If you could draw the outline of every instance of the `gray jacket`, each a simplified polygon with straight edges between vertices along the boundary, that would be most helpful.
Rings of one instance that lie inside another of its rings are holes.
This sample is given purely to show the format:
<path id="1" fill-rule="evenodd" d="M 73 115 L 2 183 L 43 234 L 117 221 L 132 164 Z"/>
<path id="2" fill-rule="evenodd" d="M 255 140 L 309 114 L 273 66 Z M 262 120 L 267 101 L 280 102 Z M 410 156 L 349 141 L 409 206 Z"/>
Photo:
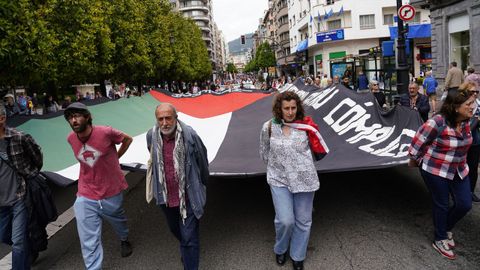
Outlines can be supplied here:
<path id="1" fill-rule="evenodd" d="M 186 158 L 185 159 L 185 177 L 186 193 L 190 204 L 194 214 L 199 220 L 203 214 L 206 201 L 206 186 L 209 175 L 207 151 L 202 141 L 193 128 L 180 121 L 178 121 L 181 126 L 185 147 Z M 159 186 L 158 176 L 155 170 L 153 170 L 153 194 L 158 206 L 166 203 Z M 148 132 L 146 137 L 148 149 L 150 151 L 152 144 L 152 128 Z M 156 159 L 154 154 L 152 163 L 156 164 Z"/>

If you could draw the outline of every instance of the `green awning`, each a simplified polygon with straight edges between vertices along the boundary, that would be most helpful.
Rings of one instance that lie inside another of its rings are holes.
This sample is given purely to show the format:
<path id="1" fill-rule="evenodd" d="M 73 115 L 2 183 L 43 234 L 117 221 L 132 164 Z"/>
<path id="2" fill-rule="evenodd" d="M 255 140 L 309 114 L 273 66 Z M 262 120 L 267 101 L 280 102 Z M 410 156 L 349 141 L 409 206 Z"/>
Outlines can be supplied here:
<path id="1" fill-rule="evenodd" d="M 329 59 L 332 60 L 330 59 L 335 59 L 342 58 L 346 56 L 346 51 L 342 51 L 338 52 L 335 52 L 329 53 Z"/>

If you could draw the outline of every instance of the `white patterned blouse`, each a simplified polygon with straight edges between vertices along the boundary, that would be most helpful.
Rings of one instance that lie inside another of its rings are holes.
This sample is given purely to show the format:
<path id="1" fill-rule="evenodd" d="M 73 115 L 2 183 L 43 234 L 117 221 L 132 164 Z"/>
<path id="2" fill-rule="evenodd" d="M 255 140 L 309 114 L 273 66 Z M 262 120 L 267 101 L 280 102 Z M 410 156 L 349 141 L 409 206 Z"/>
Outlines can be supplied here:
<path id="1" fill-rule="evenodd" d="M 314 165 L 312 154 L 309 145 L 308 137 L 305 131 L 291 128 L 288 136 L 282 132 L 281 124 L 271 123 L 271 134 L 269 134 L 269 120 L 263 125 L 260 137 L 260 156 L 267 165 L 267 181 L 269 185 L 280 187 L 287 187 L 291 193 L 308 192 L 312 192 L 318 190 L 320 185 L 317 171 Z"/>

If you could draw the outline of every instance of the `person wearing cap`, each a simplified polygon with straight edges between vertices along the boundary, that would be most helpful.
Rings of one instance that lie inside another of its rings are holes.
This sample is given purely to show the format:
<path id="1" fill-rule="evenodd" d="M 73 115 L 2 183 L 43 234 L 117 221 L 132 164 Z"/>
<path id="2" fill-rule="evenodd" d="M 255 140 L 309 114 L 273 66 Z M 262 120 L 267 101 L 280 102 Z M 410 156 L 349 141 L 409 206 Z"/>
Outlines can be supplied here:
<path id="1" fill-rule="evenodd" d="M 28 239 L 29 213 L 26 200 L 26 185 L 27 181 L 38 174 L 43 164 L 43 156 L 40 147 L 31 136 L 6 125 L 6 111 L 4 106 L 0 104 L 0 240 L 1 242 L 12 246 L 12 270 L 19 270 L 30 269 L 30 260 L 34 260 L 37 254 L 30 254 L 30 245 Z"/>
<path id="2" fill-rule="evenodd" d="M 128 238 L 128 232 L 127 221 L 123 207 L 123 195 L 122 191 L 126 189 L 128 185 L 120 168 L 119 159 L 127 150 L 133 140 L 131 136 L 108 126 L 98 126 L 92 124 L 92 116 L 86 105 L 76 102 L 68 106 L 64 112 L 64 116 L 73 130 L 67 137 L 76 158 L 80 164 L 80 173 L 78 181 L 78 190 L 74 208 L 77 224 L 77 228 L 81 244 L 82 253 L 86 269 L 102 269 L 103 249 L 101 244 L 102 218 L 110 223 L 121 241 L 121 257 L 128 257 L 132 252 L 132 248 Z M 114 145 L 120 144 L 118 151 Z"/>

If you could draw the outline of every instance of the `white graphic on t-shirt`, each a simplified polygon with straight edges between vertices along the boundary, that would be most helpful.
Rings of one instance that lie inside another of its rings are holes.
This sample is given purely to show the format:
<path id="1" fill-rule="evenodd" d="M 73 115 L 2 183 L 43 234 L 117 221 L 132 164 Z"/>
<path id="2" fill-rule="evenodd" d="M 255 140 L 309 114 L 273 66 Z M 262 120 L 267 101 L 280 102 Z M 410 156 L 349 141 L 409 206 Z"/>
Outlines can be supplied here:
<path id="1" fill-rule="evenodd" d="M 79 152 L 77 156 L 77 159 L 82 162 L 90 166 L 91 167 L 93 167 L 102 153 L 94 148 L 88 145 L 84 145 Z"/>

